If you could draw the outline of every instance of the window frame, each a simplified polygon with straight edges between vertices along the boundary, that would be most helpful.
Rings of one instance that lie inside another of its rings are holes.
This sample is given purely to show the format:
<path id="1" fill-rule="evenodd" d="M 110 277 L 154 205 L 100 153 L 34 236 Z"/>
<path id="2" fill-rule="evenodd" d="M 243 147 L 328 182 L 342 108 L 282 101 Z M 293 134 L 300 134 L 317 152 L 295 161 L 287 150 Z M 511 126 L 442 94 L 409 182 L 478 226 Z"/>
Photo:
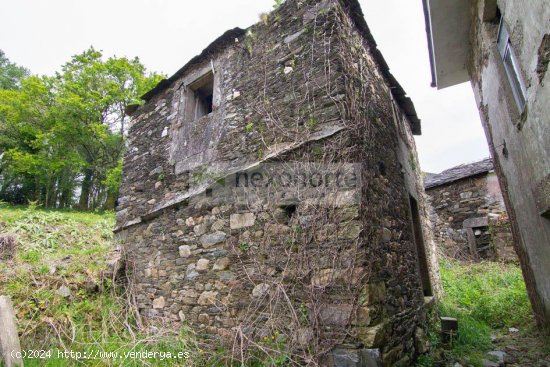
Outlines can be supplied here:
<path id="1" fill-rule="evenodd" d="M 512 46 L 509 33 L 504 21 L 504 16 L 501 16 L 497 37 L 497 48 L 501 57 L 510 87 L 511 87 L 516 105 L 520 113 L 524 112 L 527 100 L 527 93 L 520 66 L 519 61 L 516 56 L 513 46 Z"/>
<path id="2" fill-rule="evenodd" d="M 216 93 L 215 82 L 215 75 L 214 71 L 209 69 L 201 74 L 190 82 L 185 84 L 185 94 L 186 104 L 185 120 L 190 122 L 197 121 L 203 117 L 211 115 L 216 107 L 215 102 Z M 208 84 L 211 83 L 211 101 L 209 105 L 211 109 L 199 115 L 199 105 L 205 106 L 203 102 L 203 96 L 201 96 L 200 89 L 202 89 L 204 84 Z M 205 83 L 203 82 L 206 80 L 210 80 Z"/>

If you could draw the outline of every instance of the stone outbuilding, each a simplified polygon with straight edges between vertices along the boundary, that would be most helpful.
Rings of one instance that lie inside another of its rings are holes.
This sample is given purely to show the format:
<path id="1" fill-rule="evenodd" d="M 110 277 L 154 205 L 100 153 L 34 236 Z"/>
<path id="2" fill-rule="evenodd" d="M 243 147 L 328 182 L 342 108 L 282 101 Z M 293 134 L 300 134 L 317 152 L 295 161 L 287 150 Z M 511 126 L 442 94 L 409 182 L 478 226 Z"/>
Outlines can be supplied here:
<path id="1" fill-rule="evenodd" d="M 410 365 L 419 353 L 427 352 L 424 328 L 426 308 L 438 291 L 437 266 L 413 135 L 420 134 L 420 123 L 413 105 L 388 68 L 369 31 L 357 0 L 300 1 L 288 0 L 272 13 L 261 15 L 261 21 L 245 30 L 235 28 L 222 35 L 171 77 L 143 96 L 145 103 L 128 111 L 132 117 L 115 229 L 124 246 L 131 287 L 141 314 L 148 320 L 174 327 L 184 323 L 217 347 L 226 345 L 224 356 L 248 361 L 275 357 L 289 364 L 305 364 L 315 361 L 331 366 Z"/>
<path id="2" fill-rule="evenodd" d="M 444 0 L 422 0 L 424 6 L 432 75 L 432 85 L 440 89 L 469 81 L 472 86 L 497 176 L 500 183 L 510 222 L 518 256 L 529 296 L 538 324 L 550 330 L 550 232 L 550 87 L 550 74 L 548 68 L 550 61 L 550 0 L 525 1 L 503 0 L 480 0 L 466 1 Z"/>
<path id="3" fill-rule="evenodd" d="M 433 226 L 434 238 L 444 256 L 460 260 L 470 260 L 517 261 L 510 225 L 499 184 L 496 176 L 491 157 L 480 161 L 468 164 L 463 164 L 446 170 L 438 174 L 427 174 L 424 181 L 427 196 L 431 211 L 431 222 Z"/>

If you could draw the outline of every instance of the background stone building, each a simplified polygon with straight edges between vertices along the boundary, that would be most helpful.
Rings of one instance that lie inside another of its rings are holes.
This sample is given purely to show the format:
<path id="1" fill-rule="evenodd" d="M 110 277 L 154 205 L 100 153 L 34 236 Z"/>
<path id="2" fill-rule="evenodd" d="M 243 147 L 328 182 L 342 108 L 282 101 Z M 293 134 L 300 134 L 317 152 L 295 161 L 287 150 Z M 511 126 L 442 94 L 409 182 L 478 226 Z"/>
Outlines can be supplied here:
<path id="1" fill-rule="evenodd" d="M 456 1 L 451 0 L 423 0 L 426 18 L 433 81 L 432 85 L 440 89 L 467 81 L 471 82 L 485 132 L 506 205 L 519 258 L 533 310 L 539 324 L 550 328 L 550 229 L 550 89 L 550 77 L 547 71 L 550 58 L 550 0 L 525 1 L 497 0 Z"/>
<path id="2" fill-rule="evenodd" d="M 368 30 L 357 1 L 288 1 L 248 30 L 234 29 L 226 32 L 180 70 L 144 96 L 145 104 L 134 109 L 128 140 L 116 229 L 126 250 L 128 268 L 133 275 L 131 286 L 141 313 L 150 320 L 178 326 L 182 321 L 216 345 L 229 345 L 227 356 L 243 359 L 257 358 L 264 350 L 281 351 L 289 364 L 316 360 L 333 366 L 368 365 L 378 359 L 386 365 L 409 366 L 417 354 L 427 352 L 424 334 L 425 308 L 438 290 L 437 267 L 413 137 L 421 131 L 412 103 L 390 72 Z"/>
<path id="3" fill-rule="evenodd" d="M 438 174 L 428 174 L 424 181 L 427 196 L 431 211 L 431 222 L 434 227 L 434 239 L 438 246 L 441 253 L 445 256 L 461 260 L 495 260 L 512 261 L 517 260 L 514 250 L 512 235 L 500 187 L 493 166 L 492 159 L 488 158 L 481 161 L 457 166 L 446 170 Z"/>

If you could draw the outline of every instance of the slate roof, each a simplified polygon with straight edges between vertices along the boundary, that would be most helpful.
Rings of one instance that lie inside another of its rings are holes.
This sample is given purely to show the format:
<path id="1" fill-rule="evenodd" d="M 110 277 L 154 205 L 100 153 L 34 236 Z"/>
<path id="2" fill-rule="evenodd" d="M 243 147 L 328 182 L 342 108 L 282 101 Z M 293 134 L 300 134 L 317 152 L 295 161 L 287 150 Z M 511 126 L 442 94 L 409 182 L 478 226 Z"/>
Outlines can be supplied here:
<path id="1" fill-rule="evenodd" d="M 410 122 L 413 134 L 417 135 L 421 135 L 421 124 L 412 101 L 392 74 L 369 29 L 364 17 L 360 4 L 357 0 L 340 0 L 340 2 L 347 11 L 360 33 L 366 41 L 368 46 L 386 81 L 390 86 L 393 97 L 403 112 L 408 118 Z M 239 38 L 245 34 L 246 30 L 238 28 L 234 28 L 226 32 L 204 49 L 201 53 L 193 58 L 172 76 L 159 82 L 153 89 L 143 95 L 141 99 L 148 101 L 162 91 L 168 88 L 171 84 L 182 76 L 188 70 L 194 66 L 206 60 L 217 52 L 231 44 L 235 44 L 235 38 Z"/>
<path id="2" fill-rule="evenodd" d="M 472 163 L 459 165 L 446 170 L 438 174 L 428 174 L 424 181 L 424 185 L 425 189 L 436 187 L 466 178 L 486 173 L 492 171 L 494 168 L 492 158 L 486 158 L 480 161 Z"/>

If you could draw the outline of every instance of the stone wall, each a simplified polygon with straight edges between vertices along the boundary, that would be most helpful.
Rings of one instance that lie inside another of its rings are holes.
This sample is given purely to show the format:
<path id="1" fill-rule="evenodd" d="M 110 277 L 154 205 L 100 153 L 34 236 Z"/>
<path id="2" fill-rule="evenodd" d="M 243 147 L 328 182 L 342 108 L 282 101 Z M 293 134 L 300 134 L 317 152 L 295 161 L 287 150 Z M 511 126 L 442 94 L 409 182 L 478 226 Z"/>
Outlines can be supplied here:
<path id="1" fill-rule="evenodd" d="M 423 352 L 424 297 L 438 292 L 435 253 L 429 227 L 409 118 L 393 99 L 389 85 L 372 53 L 372 47 L 358 29 L 347 1 L 289 1 L 246 31 L 231 30 L 187 67 L 166 88 L 162 88 L 134 113 L 117 215 L 117 231 L 126 248 L 128 266 L 133 275 L 132 285 L 140 312 L 150 320 L 176 326 L 185 323 L 214 345 L 226 345 L 228 358 L 258 359 L 258 345 L 284 354 L 290 363 L 301 364 L 313 359 L 329 365 L 367 365 L 377 359 L 386 366 L 408 366 L 419 352 Z M 186 101 L 189 83 L 212 68 L 214 72 L 214 111 L 195 121 L 186 120 Z M 420 222 L 415 241 L 410 200 L 417 202 Z M 307 177 L 297 185 L 277 185 L 278 177 Z M 346 185 L 327 185 L 347 176 Z M 323 185 L 312 179 L 322 177 Z"/>
<path id="2" fill-rule="evenodd" d="M 533 308 L 539 324 L 550 327 L 550 266 L 550 220 L 543 215 L 548 211 L 550 200 L 546 188 L 550 178 L 550 137 L 548 119 L 550 100 L 550 75 L 547 71 L 550 27 L 550 0 L 528 2 L 479 0 L 474 4 L 470 43 L 472 47 L 469 69 L 472 85 L 491 152 L 502 189 L 516 243 L 516 248 Z M 517 57 L 520 76 L 526 84 L 526 107 L 520 111 L 515 101 L 502 59 L 496 45 L 499 22 L 496 10 L 497 5 L 503 17 L 503 21 L 510 33 L 510 43 Z"/>
<path id="3" fill-rule="evenodd" d="M 431 221 L 434 227 L 433 232 L 442 254 L 447 257 L 462 260 L 490 260 L 517 261 L 513 245 L 513 240 L 508 218 L 496 176 L 493 171 L 455 181 L 443 185 L 432 187 L 426 190 L 429 200 L 432 216 Z M 476 248 L 472 242 L 479 243 L 489 241 L 489 247 Z M 473 232 L 474 237 L 473 241 L 468 235 L 469 230 Z M 477 230 L 472 228 L 483 228 Z"/>

